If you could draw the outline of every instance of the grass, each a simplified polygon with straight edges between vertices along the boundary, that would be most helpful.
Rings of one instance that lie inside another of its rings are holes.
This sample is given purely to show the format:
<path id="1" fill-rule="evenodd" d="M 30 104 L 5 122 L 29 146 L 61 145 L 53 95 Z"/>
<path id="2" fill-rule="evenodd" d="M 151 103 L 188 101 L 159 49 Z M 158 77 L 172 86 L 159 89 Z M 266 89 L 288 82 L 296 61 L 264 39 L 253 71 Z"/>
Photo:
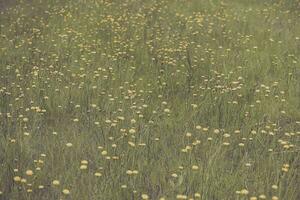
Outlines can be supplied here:
<path id="1" fill-rule="evenodd" d="M 113 0 L 44 0 L 23 0 L 2 10 L 0 16 L 1 33 L 0 48 L 0 200 L 28 200 L 57 199 L 71 200 L 100 199 L 163 199 L 246 200 L 265 199 L 295 200 L 300 199 L 299 184 L 300 176 L 299 138 L 300 134 L 300 24 L 299 1 L 217 0 Z"/>

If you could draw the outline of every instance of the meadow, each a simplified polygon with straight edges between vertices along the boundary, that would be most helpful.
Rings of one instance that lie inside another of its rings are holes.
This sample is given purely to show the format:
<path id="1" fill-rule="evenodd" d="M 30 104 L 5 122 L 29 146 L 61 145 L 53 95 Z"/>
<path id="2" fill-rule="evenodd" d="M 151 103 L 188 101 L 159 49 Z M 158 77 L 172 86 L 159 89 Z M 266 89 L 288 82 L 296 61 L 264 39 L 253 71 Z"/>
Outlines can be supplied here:
<path id="1" fill-rule="evenodd" d="M 0 10 L 0 200 L 183 200 L 300 200 L 300 0 L 17 0 Z"/>

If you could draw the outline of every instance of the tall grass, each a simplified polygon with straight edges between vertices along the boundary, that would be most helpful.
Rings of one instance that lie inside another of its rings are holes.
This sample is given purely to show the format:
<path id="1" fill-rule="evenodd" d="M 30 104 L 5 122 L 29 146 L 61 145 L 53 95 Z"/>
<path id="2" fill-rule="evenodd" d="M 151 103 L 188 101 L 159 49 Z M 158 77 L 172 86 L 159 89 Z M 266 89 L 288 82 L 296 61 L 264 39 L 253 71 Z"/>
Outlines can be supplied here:
<path id="1" fill-rule="evenodd" d="M 300 87 L 300 15 L 296 1 L 285 1 L 153 0 L 71 0 L 67 1 L 51 0 L 25 0 L 1 11 L 0 68 L 0 199 L 22 200 L 61 199 L 83 200 L 88 199 L 202 199 L 206 200 L 237 199 L 266 199 L 295 200 L 300 199 L 299 185 Z"/>

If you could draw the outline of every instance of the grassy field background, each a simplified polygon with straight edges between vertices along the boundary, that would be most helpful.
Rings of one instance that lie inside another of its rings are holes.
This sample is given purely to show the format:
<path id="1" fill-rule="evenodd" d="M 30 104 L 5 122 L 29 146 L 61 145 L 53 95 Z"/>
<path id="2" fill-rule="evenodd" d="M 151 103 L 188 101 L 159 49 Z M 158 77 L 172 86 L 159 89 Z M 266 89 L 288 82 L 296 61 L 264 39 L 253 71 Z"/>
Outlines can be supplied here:
<path id="1" fill-rule="evenodd" d="M 278 200 L 300 200 L 300 64 L 300 0 L 63 0 L 23 0 L 1 8 L 0 21 L 0 182 L 0 199 L 7 200 L 103 200 L 152 199 L 255 200 L 259 199 Z"/>

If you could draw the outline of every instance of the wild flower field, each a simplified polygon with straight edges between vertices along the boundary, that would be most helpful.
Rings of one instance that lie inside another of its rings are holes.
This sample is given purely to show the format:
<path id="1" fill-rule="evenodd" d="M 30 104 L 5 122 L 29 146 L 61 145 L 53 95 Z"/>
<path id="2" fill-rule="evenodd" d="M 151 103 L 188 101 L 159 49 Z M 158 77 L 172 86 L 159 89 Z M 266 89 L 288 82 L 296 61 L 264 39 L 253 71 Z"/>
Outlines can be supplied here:
<path id="1" fill-rule="evenodd" d="M 300 200 L 300 0 L 43 0 L 19 0 L 0 10 L 0 192 L 0 200 L 174 200 L 179 199 L 204 200 Z"/>

